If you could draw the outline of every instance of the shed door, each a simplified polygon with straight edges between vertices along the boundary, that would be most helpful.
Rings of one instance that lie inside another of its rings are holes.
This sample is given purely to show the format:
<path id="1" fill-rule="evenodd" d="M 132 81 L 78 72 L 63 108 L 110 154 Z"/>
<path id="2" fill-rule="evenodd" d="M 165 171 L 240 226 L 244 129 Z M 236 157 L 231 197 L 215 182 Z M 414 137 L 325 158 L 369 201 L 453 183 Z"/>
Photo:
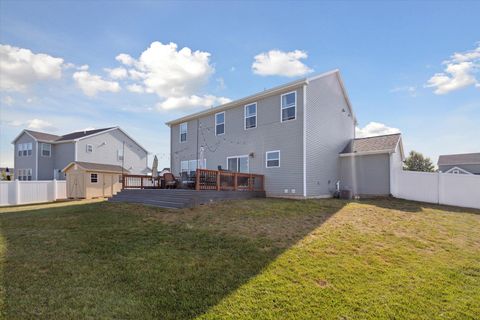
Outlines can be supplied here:
<path id="1" fill-rule="evenodd" d="M 70 175 L 69 173 L 68 184 L 68 194 L 67 196 L 71 198 L 84 198 L 85 196 L 84 191 L 85 193 L 84 175 L 81 173 L 71 173 Z"/>
<path id="2" fill-rule="evenodd" d="M 112 191 L 113 183 L 112 178 L 114 177 L 110 174 L 103 174 L 103 195 L 104 197 L 108 197 L 112 196 Z"/>

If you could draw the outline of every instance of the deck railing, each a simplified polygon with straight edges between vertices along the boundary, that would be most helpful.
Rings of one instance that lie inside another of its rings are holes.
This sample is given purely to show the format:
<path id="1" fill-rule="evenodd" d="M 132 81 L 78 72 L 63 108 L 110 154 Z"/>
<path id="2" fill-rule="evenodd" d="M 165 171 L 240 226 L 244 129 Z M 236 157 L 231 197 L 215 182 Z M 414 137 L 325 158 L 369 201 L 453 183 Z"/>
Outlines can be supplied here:
<path id="1" fill-rule="evenodd" d="M 241 173 L 234 172 L 203 169 L 196 169 L 196 175 L 195 190 L 213 190 L 222 191 L 226 190 L 235 191 L 264 191 L 264 176 L 259 174 Z"/>
<path id="2" fill-rule="evenodd" d="M 152 178 L 152 176 L 142 175 L 123 175 L 122 180 L 122 189 L 126 189 L 125 188 L 129 189 L 133 188 L 144 189 L 157 189 L 161 188 L 161 177 Z"/>

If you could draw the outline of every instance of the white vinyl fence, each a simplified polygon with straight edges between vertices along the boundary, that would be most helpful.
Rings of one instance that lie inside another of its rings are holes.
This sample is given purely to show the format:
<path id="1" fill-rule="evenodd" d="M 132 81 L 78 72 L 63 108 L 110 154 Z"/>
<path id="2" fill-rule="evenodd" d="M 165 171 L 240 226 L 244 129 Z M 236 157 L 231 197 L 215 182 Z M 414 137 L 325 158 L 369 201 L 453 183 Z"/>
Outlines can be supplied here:
<path id="1" fill-rule="evenodd" d="M 49 202 L 66 198 L 66 181 L 59 181 L 55 180 L 45 181 L 20 181 L 17 180 L 13 181 L 0 181 L 0 206 L 26 204 L 32 203 Z"/>
<path id="2" fill-rule="evenodd" d="M 417 172 L 400 170 L 395 173 L 395 181 L 391 191 L 394 197 L 410 200 L 420 201 L 441 204 L 474 208 L 480 208 L 480 175 L 455 174 L 447 173 L 437 173 Z"/>

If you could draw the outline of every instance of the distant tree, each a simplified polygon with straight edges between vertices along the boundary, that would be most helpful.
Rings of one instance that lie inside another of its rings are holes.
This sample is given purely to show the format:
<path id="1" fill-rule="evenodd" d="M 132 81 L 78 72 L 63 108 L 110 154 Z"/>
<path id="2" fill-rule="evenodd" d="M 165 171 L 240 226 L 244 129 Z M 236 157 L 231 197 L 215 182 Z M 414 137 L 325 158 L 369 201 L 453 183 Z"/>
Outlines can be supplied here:
<path id="1" fill-rule="evenodd" d="M 409 155 L 404 162 L 404 170 L 412 171 L 433 172 L 434 170 L 434 166 L 432 162 L 429 157 L 425 157 L 420 153 L 412 150 L 409 154 Z"/>

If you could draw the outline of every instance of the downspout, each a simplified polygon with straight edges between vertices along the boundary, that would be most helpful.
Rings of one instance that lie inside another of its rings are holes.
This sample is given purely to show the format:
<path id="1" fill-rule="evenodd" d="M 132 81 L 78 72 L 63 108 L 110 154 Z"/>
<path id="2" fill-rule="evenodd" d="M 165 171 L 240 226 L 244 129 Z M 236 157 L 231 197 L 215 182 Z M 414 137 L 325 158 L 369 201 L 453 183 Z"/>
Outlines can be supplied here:
<path id="1" fill-rule="evenodd" d="M 35 163 L 35 180 L 38 180 L 38 160 L 39 154 L 38 145 L 38 141 L 36 141 L 36 146 Z"/>
<path id="2" fill-rule="evenodd" d="M 303 88 L 303 197 L 305 198 L 307 197 L 306 168 L 306 127 L 307 111 L 306 90 L 306 85 L 304 85 Z"/>

